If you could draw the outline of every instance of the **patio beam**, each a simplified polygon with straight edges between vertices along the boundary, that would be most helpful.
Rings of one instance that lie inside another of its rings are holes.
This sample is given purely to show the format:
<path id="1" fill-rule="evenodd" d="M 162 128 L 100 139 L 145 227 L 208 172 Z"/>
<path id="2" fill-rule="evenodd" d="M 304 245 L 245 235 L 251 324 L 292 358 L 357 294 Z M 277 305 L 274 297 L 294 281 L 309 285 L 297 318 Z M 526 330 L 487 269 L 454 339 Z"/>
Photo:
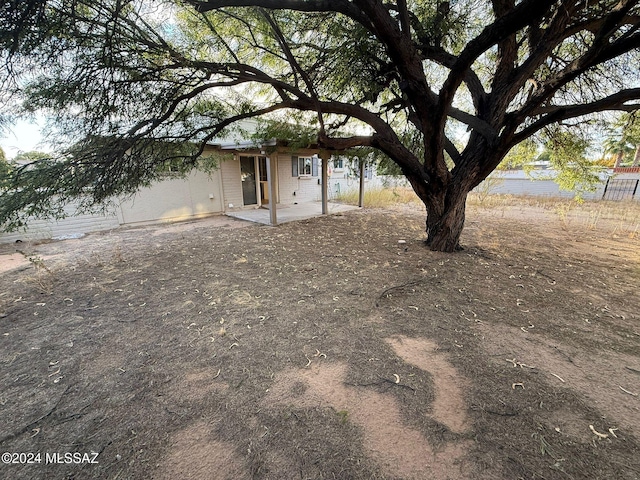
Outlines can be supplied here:
<path id="1" fill-rule="evenodd" d="M 321 188 L 322 210 L 322 214 L 324 215 L 328 214 L 328 163 L 331 156 L 329 152 L 325 150 L 320 150 L 321 166 Z"/>
<path id="2" fill-rule="evenodd" d="M 359 161 L 359 202 L 358 206 L 362 208 L 364 205 L 364 200 L 365 178 L 365 163 L 364 159 L 360 158 Z"/>
<path id="3" fill-rule="evenodd" d="M 275 181 L 275 177 L 274 173 L 272 169 L 271 158 L 270 156 L 266 156 L 266 168 L 268 189 L 269 207 L 270 220 L 269 223 L 272 227 L 277 225 L 277 217 L 276 198 L 275 194 L 276 190 Z M 277 162 L 277 155 L 276 160 Z"/>

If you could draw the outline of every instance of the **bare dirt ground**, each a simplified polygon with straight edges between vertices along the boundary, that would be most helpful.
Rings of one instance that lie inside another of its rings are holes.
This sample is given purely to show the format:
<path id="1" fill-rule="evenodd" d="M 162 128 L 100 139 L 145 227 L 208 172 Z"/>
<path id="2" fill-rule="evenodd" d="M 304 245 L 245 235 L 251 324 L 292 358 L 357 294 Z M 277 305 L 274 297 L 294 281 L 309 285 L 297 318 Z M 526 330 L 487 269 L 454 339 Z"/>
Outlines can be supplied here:
<path id="1" fill-rule="evenodd" d="M 457 479 L 640 479 L 640 238 L 612 222 L 584 223 L 527 206 L 514 209 L 470 209 L 463 240 L 466 250 L 455 254 L 432 253 L 423 247 L 423 213 L 407 209 L 363 211 L 270 227 L 249 224 L 222 217 L 184 224 L 117 230 L 68 241 L 0 246 L 0 420 L 0 478 L 23 479 Z"/>

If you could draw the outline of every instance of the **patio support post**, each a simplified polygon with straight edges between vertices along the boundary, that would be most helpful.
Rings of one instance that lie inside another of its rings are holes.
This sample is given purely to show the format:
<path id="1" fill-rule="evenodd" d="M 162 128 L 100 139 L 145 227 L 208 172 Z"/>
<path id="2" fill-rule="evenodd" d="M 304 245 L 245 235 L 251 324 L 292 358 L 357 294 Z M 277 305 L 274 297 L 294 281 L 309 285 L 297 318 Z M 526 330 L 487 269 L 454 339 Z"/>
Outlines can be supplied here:
<path id="1" fill-rule="evenodd" d="M 275 175 L 273 175 L 271 157 L 267 156 L 266 159 L 266 167 L 268 190 L 269 204 L 270 222 L 269 222 L 272 227 L 277 225 L 276 198 L 275 193 L 276 189 L 275 182 Z"/>
<path id="2" fill-rule="evenodd" d="M 359 161 L 359 200 L 358 207 L 364 207 L 364 191 L 365 185 L 364 181 L 365 173 L 365 163 L 364 159 L 360 158 Z"/>
<path id="3" fill-rule="evenodd" d="M 328 214 L 328 163 L 331 156 L 328 151 L 324 150 L 320 151 L 321 165 L 321 174 L 322 210 L 322 214 L 324 215 Z"/>

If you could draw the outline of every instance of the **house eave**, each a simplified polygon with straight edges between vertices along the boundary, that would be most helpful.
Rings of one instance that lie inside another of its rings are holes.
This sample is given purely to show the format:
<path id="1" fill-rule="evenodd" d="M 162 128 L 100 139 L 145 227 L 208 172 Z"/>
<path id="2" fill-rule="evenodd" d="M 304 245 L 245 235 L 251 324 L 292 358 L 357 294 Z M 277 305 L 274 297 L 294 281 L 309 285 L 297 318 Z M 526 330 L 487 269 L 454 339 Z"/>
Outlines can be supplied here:
<path id="1" fill-rule="evenodd" d="M 266 141 L 258 142 L 250 140 L 239 141 L 235 142 L 231 142 L 209 143 L 208 145 L 214 148 L 222 150 L 252 150 L 261 149 L 265 147 L 274 147 L 278 145 L 277 139 L 272 139 Z"/>
<path id="2" fill-rule="evenodd" d="M 290 142 L 286 140 L 275 139 L 272 139 L 259 142 L 251 140 L 245 140 L 233 142 L 213 142 L 206 144 L 210 147 L 221 150 L 230 151 L 252 151 L 268 149 L 276 149 L 280 150 L 288 148 L 292 148 Z M 319 150 L 319 146 L 315 144 L 305 146 L 293 150 L 308 151 L 315 151 Z"/>

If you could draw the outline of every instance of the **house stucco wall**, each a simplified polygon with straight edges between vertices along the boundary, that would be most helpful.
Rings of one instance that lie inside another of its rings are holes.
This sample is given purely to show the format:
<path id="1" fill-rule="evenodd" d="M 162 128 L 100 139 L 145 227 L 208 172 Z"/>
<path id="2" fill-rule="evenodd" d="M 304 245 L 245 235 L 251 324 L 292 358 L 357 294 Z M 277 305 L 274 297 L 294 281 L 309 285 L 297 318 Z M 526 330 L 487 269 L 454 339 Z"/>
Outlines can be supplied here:
<path id="1" fill-rule="evenodd" d="M 60 220 L 36 220 L 28 221 L 28 229 L 10 233 L 0 232 L 0 243 L 10 243 L 18 241 L 32 241 L 55 238 L 68 238 L 82 235 L 90 232 L 107 230 L 119 227 L 120 223 L 115 208 L 110 208 L 103 214 L 85 214 L 74 216 L 77 208 L 76 204 L 71 204 L 65 207 L 65 212 L 70 216 Z"/>
<path id="2" fill-rule="evenodd" d="M 221 180 L 223 193 L 223 207 L 225 211 L 229 209 L 239 208 L 243 206 L 242 186 L 239 160 L 237 156 L 234 159 L 221 162 L 220 167 Z"/>
<path id="3" fill-rule="evenodd" d="M 215 171 L 210 174 L 196 170 L 183 179 L 177 178 L 170 178 L 156 183 L 149 187 L 141 189 L 134 197 L 121 200 L 118 214 L 121 224 L 130 224 L 157 221 L 174 221 L 223 212 L 220 191 L 220 171 Z"/>
<path id="4" fill-rule="evenodd" d="M 220 183 L 220 171 L 215 171 L 210 175 L 204 172 L 195 171 L 184 179 L 171 178 L 142 189 L 135 196 L 118 201 L 103 214 L 91 214 L 76 215 L 77 205 L 72 203 L 64 209 L 69 216 L 61 220 L 33 220 L 28 222 L 28 228 L 24 231 L 8 233 L 0 232 L 0 242 L 5 243 L 20 240 L 24 241 L 77 236 L 86 233 L 116 228 L 121 225 L 161 221 L 176 221 L 219 213 L 223 212 Z"/>
<path id="5" fill-rule="evenodd" d="M 321 185 L 319 184 L 321 164 L 321 160 L 318 158 L 318 176 L 292 176 L 292 155 L 284 154 L 278 154 L 278 174 L 280 198 L 280 204 L 286 204 L 302 203 L 313 201 L 320 201 L 321 197 Z"/>

